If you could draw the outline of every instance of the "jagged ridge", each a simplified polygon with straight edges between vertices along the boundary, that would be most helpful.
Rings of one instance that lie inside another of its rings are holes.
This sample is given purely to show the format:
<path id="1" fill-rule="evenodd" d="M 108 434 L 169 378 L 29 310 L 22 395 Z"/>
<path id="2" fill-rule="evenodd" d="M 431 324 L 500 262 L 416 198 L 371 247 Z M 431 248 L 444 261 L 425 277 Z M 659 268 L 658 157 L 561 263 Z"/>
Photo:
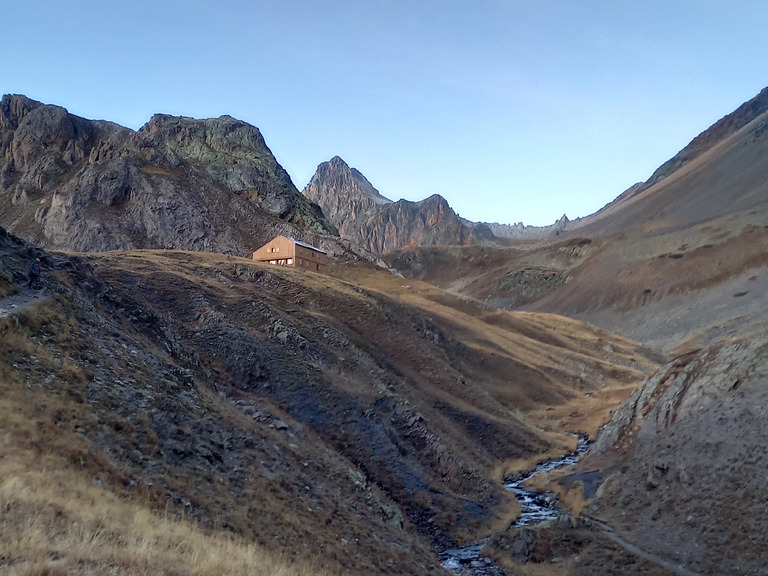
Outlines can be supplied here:
<path id="1" fill-rule="evenodd" d="M 339 230 L 341 236 L 372 252 L 381 254 L 404 247 L 415 246 L 489 244 L 495 243 L 495 237 L 488 227 L 482 224 L 467 225 L 458 216 L 443 197 L 436 194 L 419 202 L 403 200 L 393 202 L 381 195 L 358 170 L 349 167 L 338 155 L 330 161 L 320 164 L 315 174 L 303 191 L 304 195 L 320 205 L 326 215 Z"/>
<path id="2" fill-rule="evenodd" d="M 18 95 L 5 95 L 0 106 L 0 223 L 25 239 L 58 248 L 82 251 L 139 248 L 182 248 L 244 255 L 276 234 L 336 234 L 335 228 L 324 218 L 318 207 L 300 194 L 272 154 L 257 128 L 227 116 L 202 120 L 157 114 L 137 132 L 110 122 L 88 120 L 69 114 L 64 108 L 43 104 Z"/>

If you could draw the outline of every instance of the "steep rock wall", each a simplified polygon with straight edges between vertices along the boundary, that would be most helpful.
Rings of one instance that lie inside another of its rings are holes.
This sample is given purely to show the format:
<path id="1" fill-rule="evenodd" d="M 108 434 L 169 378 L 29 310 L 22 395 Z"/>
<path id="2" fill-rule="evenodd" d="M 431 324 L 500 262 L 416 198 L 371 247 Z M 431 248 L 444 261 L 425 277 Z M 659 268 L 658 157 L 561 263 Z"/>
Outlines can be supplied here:
<path id="1" fill-rule="evenodd" d="M 69 114 L 64 108 L 45 105 L 22 96 L 5 96 L 0 103 L 0 224 L 26 240 L 62 249 L 85 251 L 139 248 L 177 248 L 214 251 L 244 255 L 277 234 L 304 235 L 312 242 L 317 234 L 336 235 L 336 230 L 323 216 L 319 208 L 299 193 L 255 127 L 227 116 L 205 120 L 159 115 L 154 116 L 140 131 L 134 131 L 109 122 L 88 120 Z"/>

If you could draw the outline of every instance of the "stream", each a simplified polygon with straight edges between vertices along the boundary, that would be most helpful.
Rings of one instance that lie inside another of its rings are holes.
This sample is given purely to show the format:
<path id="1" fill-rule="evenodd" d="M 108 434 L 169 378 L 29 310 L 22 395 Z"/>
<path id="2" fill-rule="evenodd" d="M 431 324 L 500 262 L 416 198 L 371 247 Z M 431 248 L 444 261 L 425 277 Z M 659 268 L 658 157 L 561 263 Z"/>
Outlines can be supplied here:
<path id="1" fill-rule="evenodd" d="M 587 435 L 578 435 L 579 441 L 576 452 L 565 455 L 557 459 L 540 463 L 532 471 L 506 480 L 506 487 L 521 504 L 521 516 L 510 526 L 531 526 L 547 520 L 556 519 L 559 513 L 556 496 L 552 494 L 535 492 L 525 487 L 524 483 L 538 474 L 551 471 L 559 468 L 576 464 L 580 456 L 587 450 Z M 480 552 L 485 545 L 486 538 L 470 545 L 445 550 L 440 555 L 444 567 L 461 576 L 504 576 L 505 572 L 488 558 L 480 556 Z"/>

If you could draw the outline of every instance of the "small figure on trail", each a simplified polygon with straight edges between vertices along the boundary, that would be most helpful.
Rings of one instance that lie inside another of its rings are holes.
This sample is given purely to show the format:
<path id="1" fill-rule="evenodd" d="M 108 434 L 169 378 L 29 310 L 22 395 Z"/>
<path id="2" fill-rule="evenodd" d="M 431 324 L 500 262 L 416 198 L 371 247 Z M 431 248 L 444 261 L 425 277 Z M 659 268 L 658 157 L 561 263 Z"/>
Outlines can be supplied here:
<path id="1" fill-rule="evenodd" d="M 34 262 L 31 265 L 28 272 L 29 279 L 28 280 L 27 287 L 32 288 L 33 284 L 38 285 L 41 272 L 40 259 L 36 258 Z"/>

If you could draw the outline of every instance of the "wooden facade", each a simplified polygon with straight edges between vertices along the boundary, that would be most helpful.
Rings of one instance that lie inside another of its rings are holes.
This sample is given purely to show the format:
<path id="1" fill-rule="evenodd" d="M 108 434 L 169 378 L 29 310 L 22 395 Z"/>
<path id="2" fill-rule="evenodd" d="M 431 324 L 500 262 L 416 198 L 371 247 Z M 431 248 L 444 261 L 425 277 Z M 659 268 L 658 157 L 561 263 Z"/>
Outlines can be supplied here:
<path id="1" fill-rule="evenodd" d="M 325 272 L 327 267 L 327 255 L 323 250 L 289 237 L 277 236 L 253 253 L 253 260 L 278 265 L 297 267 L 319 272 Z"/>

